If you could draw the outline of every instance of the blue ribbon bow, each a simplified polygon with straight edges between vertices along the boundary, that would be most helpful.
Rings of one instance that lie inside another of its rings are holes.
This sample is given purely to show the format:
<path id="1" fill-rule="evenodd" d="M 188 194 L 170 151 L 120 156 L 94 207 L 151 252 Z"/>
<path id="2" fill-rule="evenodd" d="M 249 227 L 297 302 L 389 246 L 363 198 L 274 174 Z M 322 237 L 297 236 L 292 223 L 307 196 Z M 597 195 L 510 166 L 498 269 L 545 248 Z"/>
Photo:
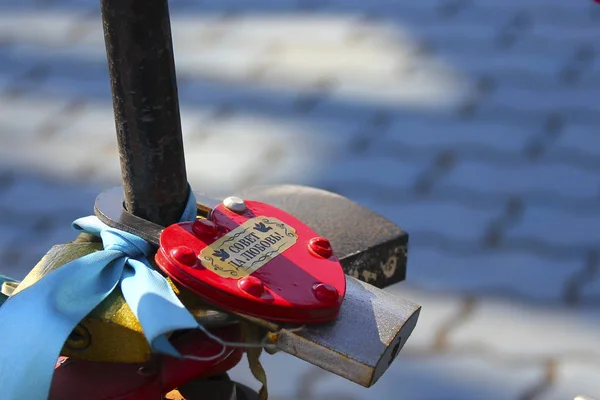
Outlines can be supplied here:
<path id="1" fill-rule="evenodd" d="M 94 216 L 74 220 L 73 227 L 78 230 L 100 236 L 105 249 L 92 253 L 59 267 L 31 286 L 11 297 L 0 307 L 0 325 L 2 332 L 0 339 L 0 392 L 3 400 L 21 399 L 36 400 L 47 399 L 56 361 L 65 342 L 74 328 L 119 285 L 124 298 L 142 326 L 145 335 L 153 351 L 177 357 L 182 357 L 168 340 L 166 334 L 175 330 L 183 329 L 202 328 L 178 299 L 166 279 L 152 268 L 146 259 L 151 251 L 151 246 L 137 236 L 108 227 Z M 196 215 L 196 199 L 190 189 L 190 196 L 181 221 L 195 220 Z"/>

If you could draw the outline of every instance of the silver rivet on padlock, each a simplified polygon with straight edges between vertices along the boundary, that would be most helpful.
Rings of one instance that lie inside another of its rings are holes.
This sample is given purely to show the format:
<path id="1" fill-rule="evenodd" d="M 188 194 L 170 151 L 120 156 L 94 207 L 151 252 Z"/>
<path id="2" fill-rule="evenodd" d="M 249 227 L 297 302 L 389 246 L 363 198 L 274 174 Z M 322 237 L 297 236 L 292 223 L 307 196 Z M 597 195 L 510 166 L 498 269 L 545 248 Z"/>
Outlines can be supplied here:
<path id="1" fill-rule="evenodd" d="M 242 213 L 246 211 L 247 207 L 244 201 L 238 197 L 232 196 L 223 200 L 223 203 L 226 208 L 234 212 L 238 213 Z"/>

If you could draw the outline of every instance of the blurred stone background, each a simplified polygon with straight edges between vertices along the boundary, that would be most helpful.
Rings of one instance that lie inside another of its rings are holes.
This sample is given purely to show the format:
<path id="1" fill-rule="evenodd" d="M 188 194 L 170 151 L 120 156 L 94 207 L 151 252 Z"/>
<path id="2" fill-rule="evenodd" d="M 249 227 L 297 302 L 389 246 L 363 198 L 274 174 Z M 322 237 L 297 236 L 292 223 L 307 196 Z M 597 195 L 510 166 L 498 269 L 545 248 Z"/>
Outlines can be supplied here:
<path id="1" fill-rule="evenodd" d="M 387 374 L 372 388 L 367 390 L 286 355 L 264 356 L 273 400 L 329 399 L 478 399 L 567 400 L 581 393 L 600 398 L 600 286 L 598 242 L 600 238 L 600 47 L 600 5 L 590 0 L 536 0 L 522 1 L 427 0 L 411 1 L 375 0 L 171 0 L 171 14 L 189 178 L 195 190 L 224 193 L 255 184 L 288 182 L 318 186 L 352 198 L 395 221 L 411 234 L 408 281 L 388 289 L 424 306 L 417 329 Z M 21 279 L 51 245 L 72 239 L 71 220 L 92 213 L 93 201 L 99 190 L 120 183 L 110 92 L 98 2 L 90 0 L 0 0 L 0 272 Z M 232 377 L 256 387 L 244 363 L 234 369 Z"/>

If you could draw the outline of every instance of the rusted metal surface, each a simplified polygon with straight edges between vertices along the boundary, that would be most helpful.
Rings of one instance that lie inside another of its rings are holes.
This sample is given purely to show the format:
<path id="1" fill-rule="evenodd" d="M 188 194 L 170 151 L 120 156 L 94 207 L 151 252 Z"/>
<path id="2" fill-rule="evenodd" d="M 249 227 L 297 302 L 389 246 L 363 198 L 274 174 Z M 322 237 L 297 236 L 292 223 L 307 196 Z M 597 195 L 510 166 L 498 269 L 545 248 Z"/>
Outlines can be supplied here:
<path id="1" fill-rule="evenodd" d="M 171 33 L 167 0 L 101 0 L 102 17 L 107 54 L 121 166 L 125 192 L 125 207 L 133 214 L 162 225 L 167 225 L 178 220 L 182 214 L 189 193 L 185 166 Z"/>
<path id="2" fill-rule="evenodd" d="M 394 223 L 374 212 L 340 195 L 311 187 L 292 185 L 254 187 L 236 194 L 248 200 L 258 200 L 275 206 L 295 216 L 321 235 L 329 239 L 337 256 L 340 260 L 346 274 L 380 288 L 382 288 L 406 279 L 406 269 L 408 234 Z"/>

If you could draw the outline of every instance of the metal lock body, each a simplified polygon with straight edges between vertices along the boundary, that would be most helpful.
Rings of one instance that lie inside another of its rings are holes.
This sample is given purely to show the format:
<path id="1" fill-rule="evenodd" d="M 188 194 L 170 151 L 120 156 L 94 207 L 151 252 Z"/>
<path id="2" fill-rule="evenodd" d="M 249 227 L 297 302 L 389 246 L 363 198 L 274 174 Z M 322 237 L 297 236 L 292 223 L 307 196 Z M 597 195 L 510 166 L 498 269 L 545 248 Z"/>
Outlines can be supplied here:
<path id="1" fill-rule="evenodd" d="M 253 317 L 243 313 L 234 313 L 236 317 L 247 320 L 274 333 L 271 337 L 280 349 L 364 386 L 371 386 L 389 366 L 412 332 L 420 313 L 420 306 L 408 301 L 346 276 L 346 293 L 338 316 L 329 323 L 307 325 L 300 331 L 263 318 Z M 376 276 L 380 284 L 402 280 L 405 274 L 407 234 L 394 224 L 381 216 L 341 196 L 321 190 L 302 186 L 287 185 L 252 189 L 249 194 L 243 193 L 244 197 L 266 202 L 279 207 L 308 225 L 321 235 L 329 231 L 333 251 L 346 271 L 355 272 L 360 277 Z M 95 206 L 97 216 L 111 226 L 137 234 L 156 244 L 162 231 L 127 213 L 122 206 L 122 194 L 116 189 L 99 195 Z M 210 209 L 202 208 L 199 213 L 206 217 L 214 207 L 218 209 L 220 202 L 216 200 Z M 199 301 L 186 296 L 190 302 L 184 304 L 188 307 Z M 348 237 L 355 236 L 362 240 L 346 241 Z M 332 221 L 325 217 L 331 213 L 337 217 Z M 225 313 L 233 313 L 229 309 L 219 308 Z"/>
<path id="2" fill-rule="evenodd" d="M 298 325 L 291 326 L 239 312 L 208 306 L 205 301 L 177 283 L 172 286 L 185 306 L 206 326 L 220 326 L 235 323 L 235 319 L 244 319 L 267 329 L 279 349 L 367 387 L 374 384 L 405 344 L 417 322 L 420 306 L 345 275 L 345 295 L 335 319 L 327 323 L 306 325 L 302 330 L 296 330 Z M 407 234 L 394 224 L 375 213 L 341 196 L 314 188 L 288 185 L 253 189 L 245 197 L 275 205 L 311 227 L 311 235 L 329 237 L 333 252 L 346 272 L 364 279 L 375 276 L 375 283 L 383 284 L 404 279 Z M 81 332 L 76 330 L 63 349 L 62 354 L 81 360 L 109 362 L 144 362 L 151 353 L 139 324 L 118 291 L 110 296 L 80 324 Z M 149 231 L 134 224 L 137 219 L 124 211 L 122 205 L 122 189 L 104 192 L 97 200 L 96 211 L 101 219 L 116 228 L 128 231 L 156 244 L 160 231 Z M 67 262 L 99 249 L 100 243 L 74 243 L 55 246 L 31 272 L 19 286 L 19 291 L 33 283 L 52 270 Z M 210 210 L 201 208 L 198 214 L 206 216 Z M 362 240 L 347 241 L 347 237 L 357 237 Z M 326 215 L 337 216 L 332 222 Z M 394 264 L 394 270 L 385 267 Z M 218 209 L 219 202 L 212 205 Z M 114 208 L 107 211 L 107 205 Z"/>

